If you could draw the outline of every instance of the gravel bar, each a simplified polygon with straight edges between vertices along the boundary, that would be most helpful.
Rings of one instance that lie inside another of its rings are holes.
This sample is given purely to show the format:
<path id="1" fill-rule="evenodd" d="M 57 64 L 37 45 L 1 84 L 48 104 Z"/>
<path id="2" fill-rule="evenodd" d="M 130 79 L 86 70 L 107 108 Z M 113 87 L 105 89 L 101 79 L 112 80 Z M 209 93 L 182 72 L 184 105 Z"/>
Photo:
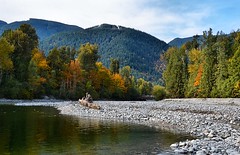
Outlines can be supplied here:
<path id="1" fill-rule="evenodd" d="M 240 98 L 216 99 L 203 98 L 201 99 L 167 99 L 160 101 L 135 101 L 99 101 L 93 102 L 101 105 L 101 110 L 90 109 L 79 104 L 79 102 L 64 102 L 64 104 L 59 104 L 55 105 L 61 114 L 72 115 L 80 117 L 87 117 L 105 119 L 118 120 L 131 122 L 150 126 L 172 131 L 172 132 L 185 133 L 192 135 L 196 139 L 175 143 L 169 146 L 176 154 L 190 154 L 205 155 L 209 154 L 214 155 L 240 155 Z"/>

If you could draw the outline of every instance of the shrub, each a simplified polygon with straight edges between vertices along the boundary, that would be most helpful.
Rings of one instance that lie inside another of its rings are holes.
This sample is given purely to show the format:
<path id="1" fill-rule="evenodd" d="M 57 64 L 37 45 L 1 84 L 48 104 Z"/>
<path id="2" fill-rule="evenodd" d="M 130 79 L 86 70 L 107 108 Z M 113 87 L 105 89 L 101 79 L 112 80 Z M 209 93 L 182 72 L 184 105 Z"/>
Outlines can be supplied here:
<path id="1" fill-rule="evenodd" d="M 164 99 L 166 96 L 166 92 L 164 87 L 157 85 L 156 84 L 153 88 L 152 95 L 154 96 L 155 100 L 158 100 L 156 101 Z"/>

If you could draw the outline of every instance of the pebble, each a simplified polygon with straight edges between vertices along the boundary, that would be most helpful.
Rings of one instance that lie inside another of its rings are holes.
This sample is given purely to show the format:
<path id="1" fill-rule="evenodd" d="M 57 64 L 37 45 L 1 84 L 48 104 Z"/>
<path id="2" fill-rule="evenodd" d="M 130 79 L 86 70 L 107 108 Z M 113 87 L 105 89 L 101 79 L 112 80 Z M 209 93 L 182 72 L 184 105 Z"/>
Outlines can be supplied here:
<path id="1" fill-rule="evenodd" d="M 196 139 L 175 143 L 169 146 L 176 154 L 195 154 L 199 155 L 212 154 L 240 155 L 240 102 L 240 98 L 235 99 L 167 99 L 160 101 L 140 101 L 136 102 L 122 101 L 97 101 L 95 102 L 101 106 L 101 110 L 98 110 L 85 108 L 75 102 L 70 102 L 67 104 L 57 104 L 55 107 L 60 110 L 61 114 L 74 115 L 81 117 L 87 117 L 107 119 L 114 119 L 132 122 L 135 123 L 159 127 L 159 122 L 167 125 L 167 129 L 176 132 L 182 132 L 190 134 Z M 230 103 L 234 102 L 234 104 Z"/>

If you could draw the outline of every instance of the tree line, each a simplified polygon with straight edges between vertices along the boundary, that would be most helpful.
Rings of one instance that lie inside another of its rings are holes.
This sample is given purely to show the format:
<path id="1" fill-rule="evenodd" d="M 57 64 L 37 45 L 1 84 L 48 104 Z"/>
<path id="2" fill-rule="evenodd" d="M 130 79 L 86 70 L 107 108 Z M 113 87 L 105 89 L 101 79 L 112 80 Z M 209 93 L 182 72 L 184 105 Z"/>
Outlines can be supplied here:
<path id="1" fill-rule="evenodd" d="M 156 95 L 156 90 L 161 89 L 159 86 L 155 87 L 150 83 L 141 78 L 136 80 L 132 75 L 130 66 L 125 66 L 121 68 L 119 60 L 111 58 L 110 69 L 106 68 L 102 63 L 97 61 L 100 57 L 98 54 L 98 45 L 88 43 L 80 45 L 79 49 L 72 48 L 64 46 L 62 47 L 56 47 L 49 51 L 47 57 L 44 52 L 39 50 L 38 45 L 39 44 L 38 37 L 34 28 L 28 24 L 24 24 L 15 30 L 8 30 L 3 33 L 0 39 L 0 98 L 21 99 L 43 98 L 45 96 L 64 99 L 77 99 L 83 97 L 86 92 L 90 93 L 94 99 L 137 100 L 143 95 L 150 95 L 153 91 Z"/>
<path id="2" fill-rule="evenodd" d="M 219 32 L 214 36 L 211 28 L 209 31 L 203 31 L 203 40 L 199 40 L 199 36 L 195 36 L 193 40 L 187 43 L 180 48 L 174 47 L 169 48 L 165 54 L 162 57 L 165 61 L 167 65 L 164 71 L 163 76 L 165 83 L 166 90 L 170 97 L 215 97 L 240 97 L 240 31 L 230 33 L 232 34 L 227 35 L 222 32 Z"/>

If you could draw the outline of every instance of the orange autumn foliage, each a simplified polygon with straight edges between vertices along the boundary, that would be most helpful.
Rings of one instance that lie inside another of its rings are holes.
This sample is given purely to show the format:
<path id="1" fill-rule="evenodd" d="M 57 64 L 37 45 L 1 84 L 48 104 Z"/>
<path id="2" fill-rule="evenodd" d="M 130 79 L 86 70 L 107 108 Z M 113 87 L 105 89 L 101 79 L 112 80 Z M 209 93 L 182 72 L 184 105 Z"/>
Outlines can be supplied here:
<path id="1" fill-rule="evenodd" d="M 202 76 L 203 70 L 203 66 L 201 63 L 199 66 L 197 75 L 195 79 L 194 86 L 196 87 L 200 85 L 200 81 Z"/>
<path id="2" fill-rule="evenodd" d="M 29 77 L 29 81 L 33 87 L 38 87 L 44 83 L 46 83 L 47 79 L 47 72 L 50 68 L 47 63 L 46 59 L 43 53 L 38 50 L 39 49 L 34 49 L 32 58 L 30 62 L 29 69 L 30 72 Z"/>
<path id="3" fill-rule="evenodd" d="M 36 64 L 38 68 L 46 70 L 50 68 L 49 67 L 47 63 L 46 58 L 45 58 L 43 53 L 41 52 L 35 52 L 32 58 L 32 59 Z"/>
<path id="4" fill-rule="evenodd" d="M 116 88 L 120 88 L 125 94 L 127 90 L 127 89 L 125 85 L 125 84 L 124 80 L 120 74 L 113 74 L 112 77 L 113 82 L 113 86 Z"/>
<path id="5" fill-rule="evenodd" d="M 127 91 L 127 87 L 126 89 L 124 80 L 120 74 L 112 74 L 109 69 L 108 69 L 101 64 L 103 63 L 98 62 L 96 63 L 97 69 L 96 71 L 91 71 L 89 76 L 91 80 L 96 91 L 100 91 L 104 88 L 106 90 L 110 93 L 114 93 L 116 89 L 117 88 L 125 92 Z"/>
<path id="6" fill-rule="evenodd" d="M 69 64 L 63 74 L 64 74 L 65 79 L 64 82 L 65 88 L 71 91 L 75 91 L 77 86 L 77 83 L 81 81 L 82 81 L 82 72 L 80 67 L 79 62 L 78 60 L 71 60 Z"/>

